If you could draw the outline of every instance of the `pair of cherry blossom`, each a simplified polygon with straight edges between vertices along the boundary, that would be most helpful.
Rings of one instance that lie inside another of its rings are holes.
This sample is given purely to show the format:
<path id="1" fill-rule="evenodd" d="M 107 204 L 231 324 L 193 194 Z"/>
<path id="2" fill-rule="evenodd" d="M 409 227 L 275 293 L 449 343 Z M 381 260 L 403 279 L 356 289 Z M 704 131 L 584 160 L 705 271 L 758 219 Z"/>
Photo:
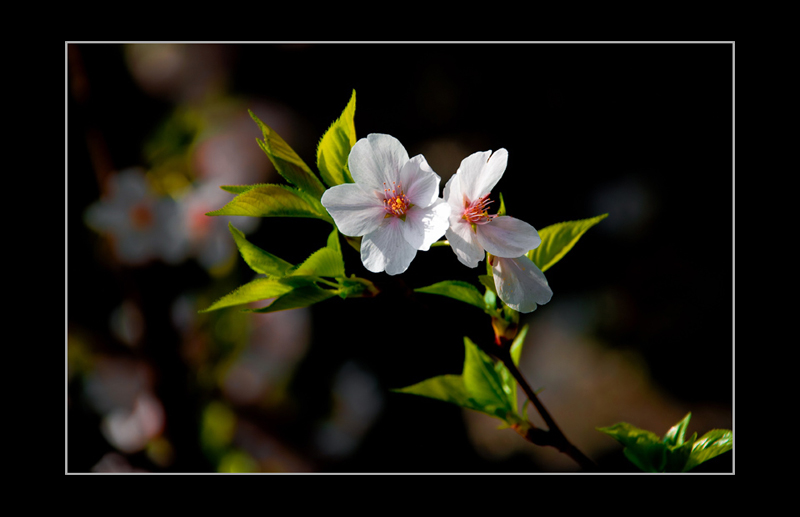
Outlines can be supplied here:
<path id="1" fill-rule="evenodd" d="M 422 154 L 409 159 L 407 151 L 396 138 L 385 134 L 371 134 L 355 143 L 347 160 L 354 182 L 331 187 L 323 195 L 321 201 L 343 234 L 353 237 L 361 237 L 361 260 L 369 271 L 395 275 L 405 272 L 419 250 L 425 251 L 444 235 L 460 262 L 471 268 L 477 267 L 487 251 L 498 295 L 510 307 L 520 312 L 531 312 L 540 304 L 548 303 L 552 295 L 545 276 L 534 263 L 527 258 L 526 253 L 540 244 L 541 240 L 534 227 L 516 218 L 488 214 L 489 194 L 505 172 L 508 156 L 506 149 L 474 153 L 463 160 L 460 166 L 444 187 L 443 198 L 438 197 L 441 178 L 432 170 Z"/>

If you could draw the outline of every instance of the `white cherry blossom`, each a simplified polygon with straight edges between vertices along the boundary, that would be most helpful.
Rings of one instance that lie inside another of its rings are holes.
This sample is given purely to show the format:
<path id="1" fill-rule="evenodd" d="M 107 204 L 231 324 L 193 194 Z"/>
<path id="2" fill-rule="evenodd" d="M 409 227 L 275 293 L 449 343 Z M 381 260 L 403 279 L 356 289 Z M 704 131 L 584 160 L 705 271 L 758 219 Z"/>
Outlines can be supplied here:
<path id="1" fill-rule="evenodd" d="M 446 236 L 452 249 L 461 263 L 474 268 L 484 257 L 484 250 L 498 257 L 505 258 L 514 258 L 522 256 L 539 245 L 541 240 L 535 228 L 529 224 L 513 217 L 492 215 L 488 214 L 489 194 L 505 172 L 509 153 L 503 148 L 493 154 L 489 151 L 475 153 L 462 160 L 460 167 L 447 183 L 444 189 L 444 199 L 451 208 Z"/>
<path id="2" fill-rule="evenodd" d="M 364 265 L 371 272 L 385 272 L 390 275 L 404 273 L 419 250 L 425 251 L 446 232 L 449 222 L 450 206 L 438 197 L 440 178 L 430 167 L 422 154 L 409 159 L 405 149 L 396 138 L 385 134 L 371 134 L 355 143 L 348 158 L 349 170 L 355 182 L 333 186 L 323 194 L 321 201 L 342 233 L 352 237 L 362 237 L 361 258 Z"/>
<path id="3" fill-rule="evenodd" d="M 519 312 L 526 313 L 534 311 L 538 305 L 543 305 L 550 301 L 553 293 L 542 271 L 525 255 L 515 258 L 507 258 L 497 257 L 490 254 L 488 263 L 491 265 L 497 294 L 506 305 Z"/>

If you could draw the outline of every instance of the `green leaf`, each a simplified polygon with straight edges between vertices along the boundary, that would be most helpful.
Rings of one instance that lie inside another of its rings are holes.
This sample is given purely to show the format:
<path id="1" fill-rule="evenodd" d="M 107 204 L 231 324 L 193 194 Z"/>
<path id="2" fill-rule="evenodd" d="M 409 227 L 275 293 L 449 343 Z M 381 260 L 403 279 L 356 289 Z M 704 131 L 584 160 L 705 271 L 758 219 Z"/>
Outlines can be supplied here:
<path id="1" fill-rule="evenodd" d="M 341 256 L 342 252 L 341 243 L 340 243 L 338 230 L 334 227 L 333 231 L 332 231 L 327 240 L 327 247 L 332 249 Z"/>
<path id="2" fill-rule="evenodd" d="M 332 289 L 322 289 L 312 283 L 292 290 L 281 296 L 268 306 L 258 309 L 247 309 L 248 312 L 267 313 L 297 308 L 306 307 L 328 299 L 337 295 L 337 291 Z"/>
<path id="3" fill-rule="evenodd" d="M 477 307 L 482 310 L 486 310 L 486 304 L 483 296 L 477 288 L 468 282 L 453 280 L 442 281 L 425 287 L 415 289 L 415 292 L 434 294 L 445 296 L 458 300 Z"/>
<path id="4" fill-rule="evenodd" d="M 261 184 L 241 185 L 224 185 L 220 186 L 221 189 L 234 194 L 240 194 L 249 190 L 255 187 L 268 185 L 269 184 L 259 183 Z"/>
<path id="5" fill-rule="evenodd" d="M 443 375 L 424 380 L 413 385 L 402 388 L 391 390 L 395 392 L 413 394 L 455 404 L 459 406 L 475 410 L 479 410 L 478 406 L 471 400 L 464 384 L 462 376 L 458 375 Z"/>
<path id="6" fill-rule="evenodd" d="M 497 216 L 501 216 L 506 215 L 507 210 L 505 206 L 504 201 L 502 194 L 503 193 L 499 193 L 500 204 L 497 212 Z"/>
<path id="7" fill-rule="evenodd" d="M 668 446 L 667 453 L 667 460 L 665 468 L 665 472 L 674 473 L 682 472 L 690 456 L 694 442 L 698 434 L 694 432 L 689 441 L 685 441 L 681 445 L 677 445 L 673 447 Z"/>
<path id="8" fill-rule="evenodd" d="M 497 410 L 501 409 L 503 415 L 507 411 L 513 411 L 517 410 L 512 405 L 502 379 L 496 369 L 494 361 L 467 337 L 465 337 L 465 361 L 462 375 L 466 389 L 472 399 L 483 408 L 482 411 L 492 414 L 497 414 Z"/>
<path id="9" fill-rule="evenodd" d="M 356 142 L 356 135 L 354 123 L 356 96 L 354 89 L 351 98 L 341 115 L 328 129 L 320 140 L 317 149 L 317 166 L 324 182 L 330 187 L 344 183 L 354 183 L 348 168 L 348 158 L 351 149 Z"/>
<path id="10" fill-rule="evenodd" d="M 295 279 L 288 281 L 283 278 L 268 277 L 266 278 L 258 278 L 239 287 L 230 293 L 222 297 L 207 308 L 198 312 L 203 313 L 227 307 L 249 303 L 262 300 L 281 296 L 293 290 L 297 285 L 310 282 L 304 279 Z"/>
<path id="11" fill-rule="evenodd" d="M 343 277 L 345 273 L 344 268 L 344 264 L 341 253 L 329 247 L 319 249 L 315 252 L 293 270 L 287 274 L 293 276 L 297 275 L 321 277 Z"/>
<path id="12" fill-rule="evenodd" d="M 626 447 L 623 452 L 628 459 L 641 470 L 648 472 L 663 472 L 666 464 L 667 446 L 655 433 L 635 427 L 628 423 L 622 422 L 609 427 L 596 429 L 613 437 Z"/>
<path id="13" fill-rule="evenodd" d="M 267 155 L 277 171 L 282 176 L 288 181 L 316 199 L 320 199 L 326 189 L 319 179 L 296 153 L 277 133 L 262 122 L 249 110 L 250 115 L 262 131 L 263 141 L 257 139 L 258 144 Z"/>
<path id="14" fill-rule="evenodd" d="M 510 353 L 514 364 L 518 367 L 525 338 L 529 329 L 529 325 L 525 324 L 518 332 L 510 348 Z"/>
<path id="15" fill-rule="evenodd" d="M 496 295 L 496 285 L 494 281 L 494 277 L 491 275 L 479 275 L 478 278 L 479 282 L 487 288 L 487 290 L 491 292 Z"/>
<path id="16" fill-rule="evenodd" d="M 713 429 L 705 434 L 693 443 L 692 450 L 688 460 L 683 469 L 684 473 L 696 466 L 717 456 L 731 450 L 733 446 L 732 431 L 725 429 Z"/>
<path id="17" fill-rule="evenodd" d="M 536 264 L 543 273 L 565 256 L 587 230 L 608 216 L 607 213 L 592 218 L 558 223 L 544 228 L 538 231 L 542 241 L 540 245 L 527 253 L 528 258 Z"/>
<path id="18" fill-rule="evenodd" d="M 684 444 L 685 433 L 691 418 L 691 412 L 689 412 L 682 420 L 668 430 L 662 441 L 670 447 L 681 446 Z"/>
<path id="19" fill-rule="evenodd" d="M 502 370 L 496 366 L 493 360 L 465 336 L 465 359 L 462 375 L 446 375 L 430 378 L 408 387 L 392 390 L 396 392 L 414 394 L 452 403 L 465 408 L 482 412 L 505 421 L 509 426 L 522 422 L 516 410 L 516 387 L 504 380 Z M 506 371 L 509 378 L 511 373 Z"/>
<path id="20" fill-rule="evenodd" d="M 305 217 L 322 219 L 333 224 L 333 220 L 318 200 L 303 192 L 285 185 L 262 184 L 254 186 L 240 193 L 222 208 L 205 214 L 210 216 L 227 215 L 262 217 Z"/>
<path id="21" fill-rule="evenodd" d="M 244 233 L 237 229 L 229 222 L 229 229 L 234 239 L 242 257 L 251 269 L 258 273 L 274 276 L 284 276 L 293 265 L 268 252 L 249 242 L 245 237 Z"/>

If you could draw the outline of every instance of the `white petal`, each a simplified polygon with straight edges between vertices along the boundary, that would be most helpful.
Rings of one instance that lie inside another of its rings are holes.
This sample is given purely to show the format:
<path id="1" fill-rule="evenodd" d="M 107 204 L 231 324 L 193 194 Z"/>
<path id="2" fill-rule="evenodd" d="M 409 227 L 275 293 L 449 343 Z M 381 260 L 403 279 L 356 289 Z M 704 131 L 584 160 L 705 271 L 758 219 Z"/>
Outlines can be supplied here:
<path id="1" fill-rule="evenodd" d="M 459 218 L 463 212 L 464 206 L 461 184 L 458 174 L 454 174 L 448 180 L 443 190 L 443 198 L 451 207 L 451 217 Z"/>
<path id="2" fill-rule="evenodd" d="M 429 250 L 431 244 L 435 242 L 444 235 L 450 224 L 449 220 L 450 210 L 450 206 L 441 199 L 437 199 L 431 206 L 425 208 L 414 206 L 407 212 L 405 221 L 401 223 L 404 237 L 414 248 L 425 251 Z"/>
<path id="3" fill-rule="evenodd" d="M 495 217 L 490 223 L 477 226 L 477 239 L 481 246 L 490 253 L 499 257 L 510 258 L 518 257 L 539 246 L 541 239 L 534 227 L 524 221 L 508 216 Z"/>
<path id="4" fill-rule="evenodd" d="M 437 199 L 439 192 L 440 177 L 431 169 L 425 158 L 421 155 L 417 155 L 409 160 L 400 171 L 399 180 L 402 186 L 403 191 L 412 204 L 423 207 L 428 207 Z"/>
<path id="5" fill-rule="evenodd" d="M 478 152 L 471 155 L 463 160 L 457 172 L 463 192 L 471 202 L 483 196 L 490 193 L 502 176 L 506 168 L 509 153 L 504 149 L 498 149 L 493 155 L 491 151 Z"/>
<path id="6" fill-rule="evenodd" d="M 366 189 L 378 190 L 383 193 L 384 185 L 390 188 L 393 181 L 398 181 L 400 171 L 409 159 L 407 152 L 400 142 L 392 136 L 383 134 L 370 134 L 365 138 L 358 140 L 351 150 L 348 160 L 349 169 L 354 181 Z"/>
<path id="7" fill-rule="evenodd" d="M 476 234 L 472 230 L 470 225 L 465 219 L 457 219 L 454 221 L 451 213 L 450 223 L 450 227 L 446 230 L 445 235 L 449 242 L 451 248 L 461 263 L 474 269 L 485 256 L 483 247 L 478 243 Z"/>
<path id="8" fill-rule="evenodd" d="M 535 264 L 525 256 L 511 259 L 496 257 L 492 259 L 493 264 L 492 269 L 498 296 L 512 309 L 525 313 L 532 312 L 539 305 L 548 303 L 552 297 L 552 292 L 544 275 Z"/>
<path id="9" fill-rule="evenodd" d="M 402 221 L 394 216 L 385 220 L 385 224 L 363 237 L 361 245 L 361 258 L 364 265 L 369 271 L 377 273 L 385 270 L 388 275 L 395 275 L 404 272 L 409 266 L 418 251 L 404 239 L 401 227 Z"/>
<path id="10" fill-rule="evenodd" d="M 360 185 L 351 183 L 334 186 L 324 192 L 321 199 L 321 203 L 328 211 L 333 218 L 339 230 L 345 235 L 355 237 L 364 235 L 375 230 L 383 222 L 385 214 L 381 196 L 374 192 L 365 191 Z"/>

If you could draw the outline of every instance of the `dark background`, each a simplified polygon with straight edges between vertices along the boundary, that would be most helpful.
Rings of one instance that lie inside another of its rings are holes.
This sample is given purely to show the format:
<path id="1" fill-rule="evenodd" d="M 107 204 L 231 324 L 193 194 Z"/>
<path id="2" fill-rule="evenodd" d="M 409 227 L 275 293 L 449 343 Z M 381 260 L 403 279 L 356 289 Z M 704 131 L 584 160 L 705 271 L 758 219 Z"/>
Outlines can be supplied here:
<path id="1" fill-rule="evenodd" d="M 355 125 L 359 138 L 376 131 L 398 137 L 411 156 L 423 153 L 444 182 L 469 152 L 508 148 L 510 164 L 496 190 L 502 192 L 510 214 L 538 227 L 609 212 L 547 276 L 555 298 L 525 319 L 532 325 L 574 299 L 594 323 L 585 331 L 606 350 L 635 354 L 650 383 L 682 409 L 651 419 L 659 435 L 691 409 L 700 435 L 712 426 L 733 428 L 733 45 L 725 44 L 494 44 L 222 44 L 226 93 L 286 105 L 297 122 L 289 144 L 315 169 L 315 144 L 357 90 Z M 475 271 L 462 267 L 445 248 L 419 254 L 406 274 L 394 278 L 365 271 L 353 249 L 345 249 L 347 270 L 377 282 L 389 292 L 373 300 L 330 300 L 311 308 L 313 326 L 310 344 L 287 389 L 292 412 L 229 404 L 233 411 L 304 461 L 303 472 L 534 472 L 565 469 L 519 451 L 497 458 L 476 451 L 460 409 L 442 403 L 387 391 L 437 375 L 461 372 L 464 336 L 486 341 L 492 336 L 488 320 L 449 300 L 410 294 L 408 290 L 448 278 L 475 281 Z M 169 319 L 171 303 L 183 292 L 204 289 L 223 295 L 229 289 L 191 260 L 172 266 L 158 261 L 132 268 L 97 258 L 103 239 L 84 225 L 83 211 L 99 198 L 98 169 L 118 170 L 145 162 L 142 147 L 183 98 L 147 91 L 132 73 L 122 44 L 70 44 L 68 50 L 67 139 L 67 312 L 69 333 L 87 336 L 89 355 L 133 357 L 155 371 L 154 391 L 163 405 L 171 454 L 160 466 L 144 451 L 121 453 L 127 467 L 156 472 L 214 472 L 220 467 L 201 442 L 202 410 L 212 400 L 225 400 L 224 392 L 203 387 L 180 351 L 181 336 Z M 314 425 L 332 411 L 331 382 L 339 365 L 354 360 L 373 374 L 383 394 L 382 410 L 349 454 L 333 459 L 320 456 L 312 447 Z M 116 451 L 100 431 L 102 415 L 85 399 L 87 371 L 67 378 L 67 471 L 94 471 L 102 456 Z M 249 238 L 294 264 L 323 245 L 329 226 L 319 220 L 264 220 Z M 109 312 L 134 290 L 146 331 L 137 348 L 121 345 L 109 331 Z M 610 437 L 606 448 L 587 451 L 606 471 L 633 471 Z M 702 466 L 707 471 L 732 471 L 732 453 Z M 242 284 L 250 277 L 241 259 L 229 277 Z M 99 155 L 86 137 L 100 135 L 105 150 Z M 699 409 L 713 406 L 716 417 L 704 420 Z M 292 471 L 287 464 L 271 469 L 262 462 L 257 470 Z M 611 425 L 614 421 L 588 421 L 587 428 Z"/>

